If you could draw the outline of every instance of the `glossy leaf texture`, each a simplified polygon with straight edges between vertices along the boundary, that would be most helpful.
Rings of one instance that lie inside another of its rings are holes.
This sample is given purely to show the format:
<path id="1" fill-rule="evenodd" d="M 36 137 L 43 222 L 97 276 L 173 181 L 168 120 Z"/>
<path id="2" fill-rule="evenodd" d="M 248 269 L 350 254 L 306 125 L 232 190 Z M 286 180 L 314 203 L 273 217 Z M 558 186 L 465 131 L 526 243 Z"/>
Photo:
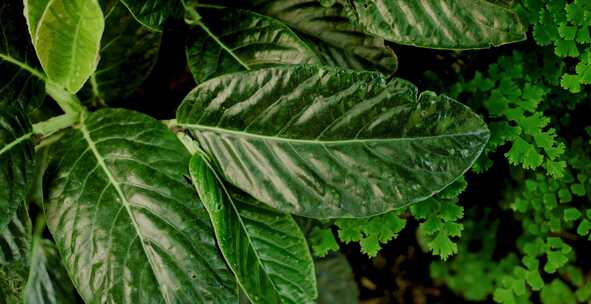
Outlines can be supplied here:
<path id="1" fill-rule="evenodd" d="M 161 42 L 162 33 L 149 30 L 136 21 L 124 5 L 118 0 L 103 0 L 100 5 L 105 13 L 105 30 L 101 41 L 100 60 L 97 69 L 85 87 L 84 94 L 93 98 L 98 104 L 109 104 L 133 94 L 149 75 L 157 60 Z"/>
<path id="2" fill-rule="evenodd" d="M 196 82 L 200 83 L 216 76 L 238 71 L 251 70 L 271 66 L 287 64 L 310 64 L 319 63 L 317 56 L 292 30 L 278 20 L 248 11 L 228 8 L 198 8 L 202 21 L 222 45 L 217 42 L 202 29 L 198 27 L 192 28 L 187 44 L 187 60 Z"/>
<path id="3" fill-rule="evenodd" d="M 394 42 L 407 45 L 430 48 L 447 49 L 463 49 L 486 48 L 524 40 L 526 39 L 525 28 L 521 23 L 517 14 L 508 8 L 482 0 L 398 0 L 394 1 L 382 0 L 353 0 L 357 18 L 360 24 L 369 32 Z"/>
<path id="4" fill-rule="evenodd" d="M 23 303 L 22 295 L 23 295 L 29 272 L 29 259 L 31 247 L 31 224 L 27 209 L 25 204 L 20 204 L 18 211 L 13 217 L 8 225 L 4 229 L 0 229 L 0 304 L 4 304 Z"/>
<path id="5" fill-rule="evenodd" d="M 318 56 L 322 65 L 345 68 L 362 71 L 376 71 L 388 74 L 393 73 L 393 70 L 386 70 L 375 65 L 361 57 L 355 55 L 346 49 L 335 47 L 321 40 L 311 36 L 306 36 L 303 38 L 309 47 L 313 49 Z M 396 64 L 398 60 L 393 52 L 390 56 L 394 56 Z"/>
<path id="6" fill-rule="evenodd" d="M 383 39 L 365 33 L 362 28 L 353 24 L 349 19 L 349 14 L 339 2 L 330 7 L 323 6 L 319 0 L 251 0 L 244 6 L 261 13 L 281 20 L 301 33 L 315 37 L 332 46 L 353 54 L 361 60 L 367 61 L 373 64 L 379 69 L 387 73 L 395 72 L 397 65 L 397 59 L 392 50 L 385 46 Z"/>
<path id="7" fill-rule="evenodd" d="M 49 240 L 45 239 L 35 238 L 30 261 L 30 272 L 24 295 L 26 304 L 72 304 L 77 303 L 74 288 L 66 271 L 61 263 L 59 254 L 53 243 Z"/>
<path id="8" fill-rule="evenodd" d="M 359 290 L 356 282 L 354 278 L 353 272 L 349 263 L 344 255 L 338 255 L 321 259 L 315 262 L 317 278 L 319 293 L 318 304 L 331 304 L 335 303 L 344 304 L 355 304 L 359 303 Z"/>
<path id="9" fill-rule="evenodd" d="M 161 31 L 163 28 L 166 21 L 171 17 L 176 17 L 183 16 L 183 8 L 181 0 L 120 0 L 127 7 L 137 21 L 138 20 L 142 25 L 156 31 Z"/>
<path id="10" fill-rule="evenodd" d="M 51 81 L 63 87 L 73 94 L 79 91 L 88 78 L 96 69 L 101 38 L 104 28 L 104 23 L 102 11 L 97 0 L 52 0 L 48 2 L 44 0 L 25 0 L 29 9 L 27 13 L 30 31 L 37 55 L 42 66 Z M 40 16 L 38 10 L 46 3 Z"/>
<path id="11" fill-rule="evenodd" d="M 303 234 L 291 216 L 266 209 L 259 203 L 245 195 L 234 192 L 225 186 L 205 157 L 199 153 L 192 157 L 190 165 L 190 173 L 196 189 L 210 215 L 220 249 L 242 288 L 252 303 L 314 303 L 317 293 L 313 262 Z"/>
<path id="12" fill-rule="evenodd" d="M 78 127 L 65 134 L 52 153 L 60 158 L 54 161 L 49 172 L 53 172 L 46 205 L 48 224 L 66 268 L 85 303 L 224 303 L 237 301 L 237 285 L 217 248 L 207 213 L 187 179 L 190 156 L 174 134 L 158 121 L 143 114 L 125 110 L 108 109 L 84 114 Z"/>
<path id="13" fill-rule="evenodd" d="M 4 228 L 13 217 L 18 207 L 26 200 L 27 194 L 32 183 L 34 166 L 34 147 L 31 140 L 32 128 L 28 119 L 21 109 L 19 104 L 14 105 L 0 104 L 0 216 L 0 232 Z"/>
<path id="14" fill-rule="evenodd" d="M 23 5 L 21 1 L 0 1 L 0 32 L 4 34 L 0 40 L 0 106 L 7 104 L 21 104 L 27 112 L 39 106 L 42 102 L 45 96 L 45 88 L 43 79 L 44 75 L 37 70 L 38 64 L 34 50 L 29 38 L 24 34 L 27 30 L 26 20 L 23 16 Z"/>
<path id="15" fill-rule="evenodd" d="M 364 72 L 302 65 L 271 68 L 217 77 L 196 87 L 185 99 L 177 111 L 177 122 L 188 129 L 221 170 L 225 179 L 262 202 L 282 212 L 317 218 L 362 217 L 378 214 L 426 199 L 444 188 L 465 172 L 480 154 L 489 137 L 489 132 L 484 122 L 467 107 L 445 96 L 438 96 L 431 92 L 425 92 L 419 95 L 415 86 L 403 80 L 395 79 L 388 83 L 380 73 Z"/>

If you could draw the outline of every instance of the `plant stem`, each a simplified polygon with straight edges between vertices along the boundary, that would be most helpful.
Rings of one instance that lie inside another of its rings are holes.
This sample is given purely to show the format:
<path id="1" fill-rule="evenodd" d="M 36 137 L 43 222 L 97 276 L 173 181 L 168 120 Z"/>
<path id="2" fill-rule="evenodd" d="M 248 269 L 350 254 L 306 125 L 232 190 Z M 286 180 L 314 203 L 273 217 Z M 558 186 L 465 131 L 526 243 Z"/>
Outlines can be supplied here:
<path id="1" fill-rule="evenodd" d="M 63 88 L 47 80 L 46 85 L 46 90 L 47 94 L 51 96 L 58 104 L 62 110 L 66 113 L 81 113 L 85 111 L 84 107 L 82 105 L 76 95 L 70 93 Z"/>
<path id="2" fill-rule="evenodd" d="M 33 125 L 33 133 L 42 135 L 44 137 L 50 136 L 52 134 L 58 131 L 69 127 L 75 124 L 79 121 L 80 117 L 80 112 L 75 112 L 73 113 L 67 113 L 59 116 L 53 117 L 45 121 L 37 123 Z"/>
<path id="3" fill-rule="evenodd" d="M 46 219 L 45 215 L 41 212 L 36 218 L 34 226 L 34 232 L 33 234 L 36 238 L 37 237 L 41 238 L 46 226 Z"/>

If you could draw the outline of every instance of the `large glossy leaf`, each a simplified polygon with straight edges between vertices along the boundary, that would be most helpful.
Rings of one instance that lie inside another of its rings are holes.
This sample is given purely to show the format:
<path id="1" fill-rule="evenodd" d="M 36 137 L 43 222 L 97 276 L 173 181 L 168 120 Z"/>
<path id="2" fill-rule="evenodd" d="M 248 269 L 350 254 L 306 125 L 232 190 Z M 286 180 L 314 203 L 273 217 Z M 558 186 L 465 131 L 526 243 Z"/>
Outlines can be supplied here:
<path id="1" fill-rule="evenodd" d="M 318 304 L 331 304 L 335 303 L 344 304 L 354 304 L 359 303 L 359 291 L 353 275 L 351 267 L 345 256 L 341 255 L 325 258 L 324 258 L 315 262 L 318 285 L 319 293 Z"/>
<path id="2" fill-rule="evenodd" d="M 130 111 L 109 109 L 83 114 L 79 126 L 63 136 L 54 153 L 61 158 L 56 162 L 47 207 L 48 225 L 68 271 L 78 291 L 86 303 L 225 303 L 237 300 L 236 284 L 217 248 L 207 213 L 187 179 L 190 156 L 178 139 L 161 123 L 145 115 Z"/>
<path id="3" fill-rule="evenodd" d="M 314 265 L 303 234 L 291 216 L 264 209 L 260 204 L 244 195 L 233 195 L 231 191 L 223 185 L 210 164 L 202 154 L 198 153 L 191 158 L 190 173 L 194 184 L 210 216 L 221 251 L 235 274 L 242 288 L 252 303 L 313 303 L 317 295 Z"/>
<path id="4" fill-rule="evenodd" d="M 30 272 L 26 287 L 24 294 L 26 304 L 72 304 L 77 303 L 74 289 L 66 271 L 61 263 L 59 254 L 54 244 L 50 241 L 45 239 L 35 238 L 31 255 Z"/>
<path id="5" fill-rule="evenodd" d="M 315 218 L 358 217 L 378 214 L 426 199 L 444 188 L 465 172 L 479 155 L 488 139 L 489 133 L 483 121 L 467 107 L 447 97 L 425 92 L 419 95 L 415 86 L 398 78 L 388 83 L 381 74 L 310 66 L 287 66 L 234 74 L 215 78 L 198 86 L 185 98 L 176 115 L 180 125 L 190 130 L 205 151 L 210 154 L 226 179 L 259 200 L 281 211 Z"/>
<path id="6" fill-rule="evenodd" d="M 181 0 L 121 0 L 129 9 L 132 14 L 140 23 L 149 28 L 156 31 L 161 31 L 165 23 L 169 17 L 176 17 L 183 16 L 183 9 Z"/>
<path id="7" fill-rule="evenodd" d="M 281 22 L 275 19 L 244 10 L 217 8 L 199 8 L 199 12 L 202 17 L 202 21 L 219 41 L 219 44 L 202 29 L 198 27 L 193 28 L 187 46 L 187 57 L 190 69 L 197 83 L 200 83 L 213 77 L 228 73 L 277 65 L 292 64 L 319 63 L 317 56 L 297 35 Z"/>
<path id="8" fill-rule="evenodd" d="M 105 30 L 101 42 L 100 61 L 96 71 L 92 76 L 85 89 L 84 93 L 93 97 L 100 103 L 108 104 L 116 100 L 120 100 L 134 93 L 148 76 L 157 60 L 161 41 L 162 33 L 152 31 L 144 27 L 134 19 L 125 6 L 118 0 L 102 0 L 101 5 L 105 14 Z"/>
<path id="9" fill-rule="evenodd" d="M 23 6 L 21 1 L 0 1 L 0 32 L 3 33 L 0 43 L 0 105 L 7 104 L 14 104 L 19 103 L 28 111 L 40 105 L 45 95 L 45 90 L 43 78 L 43 74 L 36 69 L 38 64 L 32 44 L 26 34 L 26 24 L 25 19 L 22 14 Z"/>
<path id="10" fill-rule="evenodd" d="M 29 271 L 29 262 L 31 238 L 31 224 L 25 204 L 20 204 L 21 206 L 8 225 L 4 229 L 0 230 L 0 304 L 10 304 L 23 302 L 22 296 L 25 288 Z"/>
<path id="11" fill-rule="evenodd" d="M 36 52 L 45 72 L 52 81 L 73 93 L 77 92 L 96 68 L 98 60 L 98 53 L 104 26 L 103 14 L 97 0 L 52 0 L 47 3 L 39 17 L 38 11 L 47 0 L 25 0 L 30 11 L 27 15 Z"/>
<path id="12" fill-rule="evenodd" d="M 335 47 L 321 40 L 311 36 L 306 35 L 304 38 L 305 42 L 312 48 L 319 57 L 321 64 L 329 66 L 345 68 L 362 71 L 377 71 L 387 73 L 392 73 L 392 70 L 386 70 L 370 62 L 359 56 L 357 56 L 348 50 L 341 48 Z M 395 59 L 394 63 L 397 63 L 396 55 L 392 53 Z M 396 65 L 394 69 L 396 69 Z"/>
<path id="13" fill-rule="evenodd" d="M 520 22 L 518 15 L 510 9 L 482 0 L 398 0 L 394 1 L 382 0 L 353 0 L 359 21 L 367 31 L 391 41 L 402 44 L 429 48 L 460 49 L 485 48 L 520 41 L 526 38 L 524 26 Z"/>
<path id="14" fill-rule="evenodd" d="M 252 0 L 247 6 L 259 12 L 279 19 L 300 32 L 317 38 L 333 46 L 351 53 L 366 61 L 370 62 L 386 72 L 393 72 L 397 65 L 397 60 L 392 51 L 384 45 L 384 40 L 367 34 L 359 27 L 351 23 L 347 13 L 342 5 L 337 3 L 330 7 L 325 7 L 317 0 Z"/>
<path id="15" fill-rule="evenodd" d="M 13 217 L 17 209 L 25 200 L 33 179 L 34 159 L 34 148 L 31 140 L 32 128 L 30 123 L 18 104 L 14 105 L 0 104 L 0 232 L 4 228 Z"/>

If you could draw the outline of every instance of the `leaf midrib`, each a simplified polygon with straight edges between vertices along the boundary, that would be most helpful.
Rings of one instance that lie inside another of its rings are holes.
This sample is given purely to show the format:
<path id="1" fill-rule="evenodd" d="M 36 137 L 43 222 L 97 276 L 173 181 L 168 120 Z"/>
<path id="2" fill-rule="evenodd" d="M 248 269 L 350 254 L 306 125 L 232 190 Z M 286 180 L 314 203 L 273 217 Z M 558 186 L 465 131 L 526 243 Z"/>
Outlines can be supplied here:
<path id="1" fill-rule="evenodd" d="M 468 136 L 478 136 L 489 132 L 485 127 L 481 128 L 475 131 L 427 136 L 408 137 L 364 139 L 342 140 L 316 140 L 296 139 L 283 137 L 263 135 L 227 129 L 196 124 L 184 123 L 178 123 L 178 126 L 188 129 L 201 129 L 221 133 L 225 133 L 240 136 L 260 139 L 266 141 L 273 141 L 308 144 L 328 144 L 341 145 L 362 143 L 389 142 L 436 139 L 441 138 Z"/>
<path id="2" fill-rule="evenodd" d="M 102 170 L 107 176 L 109 184 L 112 184 L 121 200 L 122 204 L 126 210 L 142 246 L 145 255 L 149 262 L 152 273 L 157 280 L 161 295 L 166 304 L 171 302 L 164 296 L 165 292 L 161 289 L 163 285 L 158 276 L 154 270 L 156 268 L 154 264 L 155 263 L 151 258 L 145 245 L 145 241 L 133 214 L 130 207 L 130 204 L 123 192 L 119 184 L 112 174 L 104 161 L 104 159 L 99 152 L 94 142 L 86 125 L 85 121 L 87 113 L 83 113 L 81 116 L 79 129 Z"/>

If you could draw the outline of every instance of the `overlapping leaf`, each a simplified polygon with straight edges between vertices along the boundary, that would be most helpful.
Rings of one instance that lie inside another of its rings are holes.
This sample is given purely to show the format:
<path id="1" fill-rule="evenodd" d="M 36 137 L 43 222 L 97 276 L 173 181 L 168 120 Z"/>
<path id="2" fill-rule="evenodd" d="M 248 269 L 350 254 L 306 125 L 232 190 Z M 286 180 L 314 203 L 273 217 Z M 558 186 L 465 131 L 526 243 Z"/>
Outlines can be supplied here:
<path id="1" fill-rule="evenodd" d="M 67 269 L 83 299 L 88 303 L 226 303 L 237 301 L 236 283 L 217 249 L 207 213 L 185 176 L 190 157 L 178 139 L 161 123 L 145 115 L 129 111 L 109 109 L 83 115 L 78 127 L 69 131 L 57 145 L 54 178 L 50 187 L 47 208 L 48 224 Z"/>
<path id="2" fill-rule="evenodd" d="M 22 2 L 18 1 L 2 1 L 0 4 L 0 32 L 4 34 L 0 40 L 0 105 L 7 104 L 20 104 L 28 111 L 40 105 L 45 95 L 45 91 L 42 73 L 36 70 L 38 64 L 34 50 L 29 38 L 23 34 L 27 32 L 25 19 L 22 15 L 23 9 Z"/>
<path id="3" fill-rule="evenodd" d="M 273 68 L 222 76 L 201 84 L 186 97 L 177 113 L 177 121 L 197 138 L 202 148 L 211 156 L 225 178 L 260 201 L 284 212 L 318 218 L 371 216 L 423 200 L 443 189 L 466 171 L 481 152 L 490 134 L 482 120 L 467 107 L 447 97 L 425 92 L 419 95 L 416 87 L 406 81 L 395 79 L 389 83 L 378 73 L 344 70 L 311 66 L 290 66 Z"/>
<path id="4" fill-rule="evenodd" d="M 26 304 L 72 304 L 77 303 L 74 289 L 66 271 L 61 263 L 59 254 L 53 243 L 49 240 L 36 238 L 34 242 L 31 256 L 30 271 L 29 277 L 24 294 Z"/>
<path id="5" fill-rule="evenodd" d="M 263 14 L 271 16 L 281 20 L 301 33 L 315 37 L 333 46 L 358 57 L 362 60 L 367 61 L 386 72 L 393 72 L 397 66 L 397 59 L 391 50 L 384 45 L 384 40 L 367 34 L 359 27 L 350 22 L 348 14 L 345 9 L 339 2 L 330 7 L 324 7 L 319 0 L 254 0 L 243 6 L 254 10 Z"/>
<path id="6" fill-rule="evenodd" d="M 359 291 L 356 283 L 354 279 L 351 267 L 345 256 L 341 255 L 330 257 L 319 260 L 315 262 L 319 293 L 318 304 L 331 304 L 335 303 L 344 304 L 354 304 L 359 303 Z"/>
<path id="7" fill-rule="evenodd" d="M 77 92 L 96 68 L 98 60 L 98 53 L 104 26 L 103 14 L 97 0 L 25 0 L 27 9 L 26 14 L 28 21 L 29 28 L 38 58 L 45 72 L 52 81 L 73 93 Z"/>
<path id="8" fill-rule="evenodd" d="M 0 229 L 0 304 L 23 303 L 22 295 L 24 291 L 29 271 L 29 263 L 31 236 L 31 224 L 25 204 L 20 204 L 21 206 L 13 217 L 8 225 L 4 229 Z"/>
<path id="9" fill-rule="evenodd" d="M 182 2 L 179 0 L 120 0 L 125 4 L 136 19 L 145 26 L 156 31 L 161 31 L 168 18 L 182 16 L 183 12 Z"/>
<path id="10" fill-rule="evenodd" d="M 360 24 L 369 32 L 394 42 L 407 45 L 432 48 L 459 49 L 485 48 L 524 40 L 526 28 L 521 24 L 518 15 L 508 8 L 482 0 L 398 0 L 394 1 L 380 0 L 353 0 L 357 18 Z"/>
<path id="11" fill-rule="evenodd" d="M 240 285 L 252 303 L 313 303 L 317 295 L 314 265 L 303 234 L 291 216 L 264 209 L 259 203 L 246 196 L 232 193 L 218 177 L 205 156 L 198 153 L 191 158 L 190 171 L 193 182 L 211 218 L 220 249 L 237 278 Z"/>
<path id="12" fill-rule="evenodd" d="M 162 33 L 149 30 L 136 21 L 124 5 L 118 0 L 102 0 L 101 5 L 105 14 L 105 30 L 101 41 L 100 60 L 96 71 L 87 84 L 85 93 L 94 97 L 100 103 L 108 104 L 116 100 L 120 100 L 134 93 L 137 89 L 148 76 L 157 60 Z"/>
<path id="13" fill-rule="evenodd" d="M 31 138 L 32 131 L 30 123 L 18 104 L 14 105 L 0 104 L 0 215 L 0 232 L 4 228 L 13 217 L 17 209 L 25 200 L 33 179 L 34 159 L 34 150 Z"/>
<path id="14" fill-rule="evenodd" d="M 202 29 L 196 26 L 192 31 L 187 46 L 187 57 L 190 69 L 197 83 L 200 83 L 211 78 L 222 74 L 277 65 L 292 64 L 319 63 L 318 59 L 315 53 L 292 31 L 282 23 L 272 18 L 260 15 L 249 11 L 224 8 L 200 8 L 199 12 L 202 16 L 202 21 L 218 39 L 219 44 Z"/>

